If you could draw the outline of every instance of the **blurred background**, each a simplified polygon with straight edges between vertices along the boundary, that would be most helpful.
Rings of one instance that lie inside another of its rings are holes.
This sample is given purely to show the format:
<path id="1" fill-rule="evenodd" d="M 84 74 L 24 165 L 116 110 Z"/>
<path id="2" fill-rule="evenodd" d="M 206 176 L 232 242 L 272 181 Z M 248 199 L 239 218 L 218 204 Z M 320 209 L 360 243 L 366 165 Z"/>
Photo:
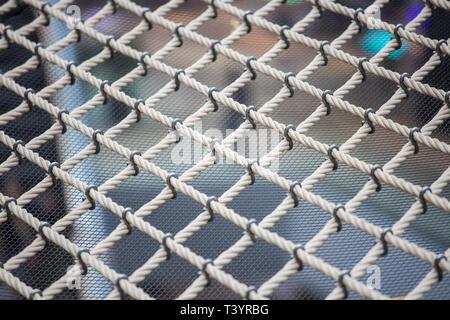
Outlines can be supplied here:
<path id="1" fill-rule="evenodd" d="M 258 287 L 276 273 L 291 257 L 286 252 L 259 240 L 224 268 L 241 282 Z M 405 296 L 433 267 L 394 248 L 389 248 L 389 254 L 376 262 L 381 271 L 381 292 L 394 297 Z M 375 243 L 376 239 L 344 223 L 342 232 L 333 234 L 315 254 L 340 269 L 351 269 Z M 70 254 L 50 243 L 45 249 L 21 265 L 13 273 L 34 288 L 44 289 L 61 277 L 74 262 Z M 183 292 L 198 275 L 198 269 L 173 254 L 172 259 L 163 263 L 139 285 L 150 295 L 159 299 L 173 299 Z M 130 274 L 148 260 L 160 246 L 156 241 L 134 229 L 131 235 L 122 238 L 99 259 L 120 273 Z M 382 191 L 373 195 L 354 213 L 381 227 L 390 227 L 413 205 L 414 197 L 384 184 Z M 402 236 L 433 252 L 442 253 L 450 246 L 450 216 L 430 204 L 428 213 L 417 218 Z M 289 211 L 271 230 L 294 242 L 305 243 L 323 228 L 331 216 L 301 199 L 299 206 Z M 228 205 L 240 214 L 260 221 L 277 207 L 287 194 L 284 190 L 257 176 L 255 185 L 248 187 Z M 216 214 L 214 219 L 186 241 L 185 245 L 201 256 L 213 259 L 236 242 L 243 231 Z M 77 207 L 84 198 L 82 193 L 59 181 L 56 185 L 32 200 L 25 209 L 41 220 L 53 223 Z M 115 229 L 120 219 L 97 203 L 96 209 L 87 212 L 62 233 L 81 247 L 92 248 Z M 272 299 L 324 299 L 335 286 L 335 282 L 306 265 L 304 270 L 295 274 L 272 293 Z M 394 174 L 418 185 L 430 185 L 449 167 L 450 158 L 421 145 L 420 152 L 404 161 Z M 311 191 L 333 202 L 345 203 L 355 196 L 369 178 L 363 174 L 340 163 L 339 168 L 318 182 Z M 182 229 L 204 209 L 197 202 L 179 193 L 178 197 L 165 203 L 144 219 L 164 232 L 175 233 Z M 141 170 L 138 176 L 133 176 L 106 194 L 119 204 L 136 210 L 159 194 L 165 186 L 164 182 Z M 101 152 L 82 161 L 69 172 L 88 184 L 99 185 L 118 173 L 127 165 L 127 160 L 102 147 Z M 364 139 L 351 154 L 367 162 L 384 164 L 401 150 L 408 139 L 378 127 L 375 133 Z M 442 102 L 412 91 L 387 117 L 410 127 L 423 126 L 438 112 Z M 361 125 L 361 119 L 333 108 L 332 113 L 315 124 L 307 133 L 321 142 L 343 144 Z M 297 144 L 280 158 L 277 172 L 284 177 L 300 181 L 314 172 L 327 157 Z M 235 164 L 219 163 L 202 172 L 190 184 L 209 195 L 219 196 L 238 181 L 246 171 Z M 346 95 L 346 100 L 364 108 L 380 108 L 394 93 L 398 87 L 390 81 L 368 74 L 367 80 Z M 167 128 L 143 115 L 142 120 L 114 138 L 129 149 L 144 152 L 167 135 Z M 25 159 L 23 164 L 0 176 L 0 193 L 17 198 L 47 176 L 45 172 Z M 36 235 L 34 231 L 17 218 L 0 224 L 0 261 L 5 262 L 29 245 Z M 26 142 L 46 131 L 55 120 L 38 107 L 1 127 L 9 136 Z M 63 162 L 78 153 L 92 141 L 69 127 L 66 133 L 44 144 L 36 151 L 50 161 Z M 183 85 L 180 89 L 158 103 L 154 108 L 169 116 L 184 119 L 204 105 L 206 97 Z M 279 122 L 297 125 L 307 118 L 321 103 L 318 99 L 296 90 L 293 97 L 284 101 L 270 116 Z M 413 73 L 430 58 L 433 51 L 404 40 L 401 49 L 392 52 L 381 65 L 395 71 Z M 231 95 L 239 102 L 260 108 L 281 89 L 282 83 L 260 73 L 258 77 Z M 244 67 L 220 55 L 217 60 L 196 73 L 194 78 L 207 85 L 223 89 L 242 74 Z M 310 75 L 307 81 L 322 89 L 337 90 L 356 72 L 355 68 L 329 56 L 329 62 Z M 79 118 L 88 126 L 105 131 L 118 123 L 133 110 L 110 97 L 106 104 L 97 106 Z M 361 32 L 345 43 L 341 49 L 358 57 L 373 57 L 390 39 L 390 33 L 364 27 Z M 115 286 L 93 270 L 82 278 L 80 290 L 64 290 L 56 299 L 103 299 Z M 322 16 L 305 29 L 304 34 L 319 40 L 333 40 L 346 30 L 352 20 L 325 10 Z M 308 65 L 318 53 L 312 49 L 291 41 L 291 46 L 273 59 L 270 65 L 287 72 L 297 73 Z M 54 105 L 71 111 L 90 100 L 98 91 L 78 78 L 73 85 L 60 90 L 49 99 Z M 246 55 L 259 57 L 276 44 L 278 36 L 253 25 L 253 30 L 230 47 Z M 392 1 L 381 9 L 381 19 L 394 24 L 408 24 L 422 9 L 425 3 L 418 1 Z M 137 67 L 135 60 L 116 52 L 113 57 L 90 70 L 95 76 L 113 82 Z M 172 79 L 150 68 L 147 76 L 138 78 L 123 89 L 131 97 L 147 99 Z M 119 7 L 117 13 L 102 20 L 94 27 L 102 33 L 115 35 L 116 39 L 137 25 L 141 18 Z M 218 112 L 206 115 L 201 122 L 202 130 L 217 129 L 225 136 L 228 130 L 239 128 L 243 121 L 242 116 L 221 104 Z M 44 61 L 42 65 L 15 80 L 38 91 L 63 76 L 65 71 Z M 209 50 L 185 38 L 184 44 L 161 60 L 174 68 L 188 68 Z M 265 17 L 276 24 L 293 26 L 313 9 L 310 3 L 293 0 Z M 84 35 L 79 43 L 74 43 L 59 51 L 58 55 L 79 64 L 101 52 L 104 46 Z M 242 22 L 220 9 L 218 17 L 203 24 L 197 31 L 212 39 L 223 39 Z M 162 48 L 172 37 L 171 32 L 154 24 L 153 29 L 138 36 L 129 44 L 136 49 L 153 53 Z M 434 39 L 448 39 L 450 13 L 438 8 L 415 32 Z M 49 26 L 40 28 L 28 37 L 46 47 L 67 35 L 71 31 L 62 23 L 51 17 Z M 169 20 L 186 25 L 208 8 L 206 2 L 190 0 L 165 15 Z M 0 51 L 0 72 L 4 73 L 24 63 L 33 54 L 14 44 L 9 49 Z M 22 3 L 18 8 L 0 17 L 0 22 L 18 28 L 32 21 L 38 13 Z M 450 89 L 449 58 L 445 56 L 441 64 L 422 81 L 446 91 Z M 199 161 L 193 157 L 189 163 L 173 163 L 171 147 L 151 161 L 167 170 L 180 175 Z M 198 299 L 228 299 L 239 298 L 234 292 L 214 281 L 198 295 Z M 5 88 L 0 88 L 0 112 L 4 113 L 18 106 L 22 99 Z M 100 10 L 107 1 L 73 1 L 80 9 L 82 19 L 86 20 Z M 450 298 L 450 277 L 445 275 L 443 281 L 433 287 L 423 298 Z M 267 3 L 261 0 L 236 0 L 232 4 L 244 10 L 257 10 Z M 449 120 L 435 130 L 432 136 L 449 143 Z M 0 282 L 0 299 L 22 299 L 20 295 Z M 352 8 L 367 7 L 372 1 L 336 1 Z M 154 10 L 168 1 L 135 1 Z M 257 157 L 262 157 L 283 138 L 277 135 Z M 4 161 L 12 152 L 5 146 L 0 144 L 0 161 Z M 248 157 L 249 143 L 244 136 L 244 154 Z M 450 190 L 447 186 L 441 196 L 449 198 Z M 349 298 L 360 299 L 359 295 L 351 292 Z M 192 142 L 192 150 L 201 148 Z"/>

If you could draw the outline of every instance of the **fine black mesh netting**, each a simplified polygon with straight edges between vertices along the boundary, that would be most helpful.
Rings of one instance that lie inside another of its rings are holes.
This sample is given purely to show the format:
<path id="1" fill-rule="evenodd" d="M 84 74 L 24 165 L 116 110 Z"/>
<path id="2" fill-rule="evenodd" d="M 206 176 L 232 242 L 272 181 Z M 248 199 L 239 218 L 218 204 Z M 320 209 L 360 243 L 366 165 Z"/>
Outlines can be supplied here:
<path id="1" fill-rule="evenodd" d="M 258 288 L 276 274 L 292 258 L 290 254 L 260 238 L 222 268 L 240 282 Z M 380 269 L 380 292 L 390 297 L 405 297 L 433 269 L 433 265 L 391 245 L 387 254 L 373 262 Z M 50 241 L 44 248 L 21 260 L 10 272 L 31 288 L 43 291 L 67 273 L 77 261 L 76 257 Z M 313 254 L 340 270 L 351 270 L 379 240 L 343 221 L 341 231 L 333 233 Z M 161 263 L 136 285 L 155 299 L 175 299 L 186 290 L 199 275 L 197 267 L 172 252 L 170 260 Z M 162 245 L 134 227 L 131 234 L 123 236 L 97 258 L 120 274 L 130 275 L 148 261 Z M 354 215 L 382 228 L 391 227 L 404 215 L 416 200 L 415 196 L 383 182 L 381 191 L 372 194 L 354 211 Z M 73 211 L 87 196 L 59 178 L 54 185 L 32 195 L 24 208 L 37 219 L 53 224 Z M 450 246 L 450 214 L 429 203 L 427 213 L 417 216 L 400 237 L 436 254 L 445 253 Z M 253 184 L 240 191 L 226 206 L 248 219 L 260 221 L 276 209 L 286 196 L 286 190 L 257 175 Z M 321 208 L 299 198 L 299 205 L 289 210 L 270 230 L 295 243 L 307 244 L 332 217 Z M 183 244 L 201 257 L 214 259 L 238 241 L 246 231 L 216 213 L 213 221 L 203 225 Z M 84 213 L 60 233 L 80 247 L 91 249 L 113 232 L 122 220 L 108 209 L 97 203 L 95 209 Z M 441 176 L 450 164 L 449 155 L 419 143 L 419 152 L 404 159 L 392 174 L 415 185 L 428 187 Z M 272 299 L 325 299 L 336 286 L 336 281 L 305 263 L 304 268 L 283 282 L 268 296 Z M 163 232 L 175 234 L 184 228 L 204 210 L 204 205 L 178 191 L 176 198 L 164 202 L 142 219 Z M 140 168 L 138 176 L 130 176 L 105 194 L 115 202 L 136 211 L 155 197 L 168 185 L 158 177 Z M 320 179 L 310 191 L 333 203 L 347 203 L 371 177 L 340 162 L 339 167 Z M 67 172 L 89 185 L 100 186 L 127 166 L 130 161 L 103 146 L 99 153 L 88 155 Z M 370 164 L 385 164 L 397 154 L 408 141 L 406 137 L 378 126 L 374 134 L 367 135 L 349 154 Z M 422 127 L 432 119 L 443 105 L 443 101 L 410 89 L 409 97 L 400 101 L 386 117 L 409 128 Z M 332 112 L 314 123 L 305 134 L 323 143 L 341 145 L 361 127 L 361 118 L 332 106 Z M 285 152 L 269 167 L 279 175 L 290 180 L 302 180 L 311 175 L 327 159 L 326 155 L 295 142 L 293 149 Z M 239 165 L 222 159 L 200 173 L 187 183 L 204 194 L 218 197 L 235 184 L 247 171 Z M 0 129 L 8 136 L 26 143 L 43 134 L 55 123 L 55 118 L 40 107 L 34 106 L 29 110 L 1 123 Z M 182 141 L 162 151 L 150 161 L 169 172 L 181 175 L 200 161 L 210 150 L 184 136 Z M 48 173 L 27 158 L 20 163 L 0 172 L 0 192 L 5 196 L 18 198 L 35 187 Z M 345 94 L 343 99 L 355 105 L 376 110 L 396 92 L 398 84 L 367 71 L 367 79 Z M 142 118 L 112 138 L 131 150 L 144 152 L 162 140 L 170 128 L 142 114 Z M 14 216 L 0 223 L 0 261 L 5 263 L 27 248 L 37 236 L 37 232 L 22 220 Z M 48 161 L 63 163 L 83 150 L 93 140 L 67 125 L 67 132 L 42 143 L 33 150 Z M 153 107 L 168 117 L 184 120 L 207 102 L 207 96 L 181 83 L 180 89 L 167 95 Z M 430 60 L 433 50 L 404 39 L 401 48 L 392 52 L 379 65 L 396 72 L 412 74 Z M 320 99 L 296 89 L 294 96 L 283 100 L 269 116 L 280 123 L 297 125 L 309 117 L 320 105 Z M 90 267 L 88 273 L 80 277 L 78 288 L 63 288 L 51 297 L 57 299 L 105 299 L 117 285 Z M 284 83 L 257 71 L 257 77 L 234 91 L 231 97 L 241 103 L 259 108 L 279 92 Z M 77 119 L 91 128 L 105 131 L 118 124 L 134 110 L 127 105 L 109 96 L 106 103 L 96 105 Z M 217 60 L 198 71 L 193 77 L 209 87 L 225 88 L 243 73 L 245 66 L 218 53 Z M 321 89 L 337 90 L 358 70 L 354 66 L 330 56 L 327 65 L 319 67 L 307 77 L 307 82 Z M 245 121 L 242 114 L 219 104 L 219 111 L 206 114 L 193 128 L 207 136 L 216 136 L 221 140 Z M 278 144 L 284 136 L 257 123 L 256 134 L 242 137 L 230 147 L 247 158 L 261 158 Z M 391 38 L 391 33 L 363 26 L 362 30 L 344 43 L 340 49 L 357 57 L 373 57 Z M 78 77 L 74 83 L 52 92 L 46 99 L 59 108 L 71 112 L 98 94 L 98 89 Z M 314 39 L 332 41 L 347 29 L 353 20 L 324 8 L 322 16 L 309 24 L 302 33 Z M 289 49 L 284 50 L 267 64 L 284 72 L 298 73 L 319 54 L 313 48 L 291 41 Z M 252 30 L 229 47 L 247 56 L 260 57 L 278 42 L 278 35 L 252 24 Z M 27 70 L 14 78 L 17 83 L 38 92 L 64 76 L 68 72 L 43 58 L 40 67 Z M 155 94 L 173 78 L 148 66 L 148 75 L 135 77 L 120 89 L 131 97 L 145 99 Z M 140 23 L 142 18 L 118 5 L 117 12 L 100 20 L 94 27 L 99 32 L 119 38 Z M 138 61 L 117 51 L 111 59 L 106 59 L 89 70 L 95 77 L 113 82 L 131 72 Z M 381 19 L 389 23 L 407 25 L 425 6 L 423 1 L 389 1 L 380 9 Z M 210 49 L 186 38 L 183 44 L 165 56 L 161 61 L 177 69 L 187 69 Z M 80 64 L 100 53 L 105 46 L 83 33 L 80 42 L 73 42 L 56 52 L 62 59 Z M 292 26 L 307 15 L 313 8 L 309 2 L 290 0 L 263 17 L 276 24 Z M 130 39 L 128 45 L 140 51 L 157 52 L 174 37 L 171 31 L 155 23 L 152 29 Z M 218 16 L 204 23 L 195 31 L 211 39 L 223 39 L 243 22 L 236 17 L 218 8 Z M 448 39 L 450 12 L 436 6 L 432 13 L 413 31 L 432 39 Z M 25 36 L 33 42 L 41 42 L 45 49 L 73 31 L 64 23 L 50 15 L 50 25 L 39 27 Z M 17 30 L 35 20 L 41 13 L 25 2 L 0 15 L 0 23 Z M 16 43 L 0 51 L 0 73 L 4 74 L 26 63 L 35 54 Z M 188 0 L 163 16 L 169 20 L 186 25 L 208 9 L 206 1 Z M 440 64 L 420 81 L 445 91 L 450 90 L 449 57 L 444 55 Z M 198 292 L 197 299 L 238 299 L 243 297 L 212 278 L 210 285 Z M 0 117 L 12 111 L 23 102 L 23 98 L 4 86 L 0 86 Z M 444 270 L 443 279 L 423 295 L 424 299 L 450 299 L 450 278 Z M 80 8 L 81 18 L 84 22 L 101 10 L 108 2 L 80 0 L 72 2 Z M 447 117 L 430 136 L 450 144 L 450 123 Z M 268 2 L 260 0 L 237 0 L 229 3 L 240 9 L 256 11 Z M 27 299 L 13 287 L 2 281 L 0 287 L 0 299 Z M 368 7 L 372 1 L 342 1 L 336 2 L 351 8 Z M 134 1 L 154 11 L 169 1 Z M 0 162 L 11 157 L 11 147 L 0 142 Z M 188 146 L 191 153 L 180 161 L 173 160 L 182 146 Z M 438 196 L 448 200 L 450 188 L 446 185 Z M 349 299 L 362 299 L 361 295 L 349 289 Z M 358 280 L 365 285 L 372 273 L 368 272 Z M 0 1 L 3 6 L 12 1 Z M 49 1 L 53 7 L 59 1 Z"/>

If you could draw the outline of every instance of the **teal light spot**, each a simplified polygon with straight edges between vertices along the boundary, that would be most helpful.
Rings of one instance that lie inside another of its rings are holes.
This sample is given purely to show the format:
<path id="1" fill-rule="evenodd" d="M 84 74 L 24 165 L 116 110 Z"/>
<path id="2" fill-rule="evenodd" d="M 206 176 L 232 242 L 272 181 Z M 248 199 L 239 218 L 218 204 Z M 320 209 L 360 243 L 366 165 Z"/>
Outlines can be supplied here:
<path id="1" fill-rule="evenodd" d="M 382 30 L 373 29 L 369 30 L 360 38 L 359 43 L 364 53 L 369 56 L 373 56 L 379 51 L 388 43 L 391 38 L 391 34 Z M 398 59 L 404 55 L 409 46 L 408 41 L 406 40 L 402 40 L 402 47 L 398 50 L 393 51 L 386 59 L 394 59 L 394 60 Z"/>

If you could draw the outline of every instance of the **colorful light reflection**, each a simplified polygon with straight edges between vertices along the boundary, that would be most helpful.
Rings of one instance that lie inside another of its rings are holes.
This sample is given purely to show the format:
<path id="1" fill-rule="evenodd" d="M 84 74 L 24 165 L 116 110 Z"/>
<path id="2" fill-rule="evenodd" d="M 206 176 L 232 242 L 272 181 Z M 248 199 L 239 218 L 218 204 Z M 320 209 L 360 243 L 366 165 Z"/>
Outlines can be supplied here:
<path id="1" fill-rule="evenodd" d="M 366 55 L 371 56 L 375 55 L 379 51 L 388 43 L 391 38 L 391 34 L 382 30 L 372 29 L 366 32 L 359 40 L 359 44 L 362 50 Z M 402 40 L 402 47 L 398 50 L 393 51 L 386 59 L 391 59 L 395 60 L 400 58 L 404 55 L 408 48 L 409 44 L 407 40 Z"/>

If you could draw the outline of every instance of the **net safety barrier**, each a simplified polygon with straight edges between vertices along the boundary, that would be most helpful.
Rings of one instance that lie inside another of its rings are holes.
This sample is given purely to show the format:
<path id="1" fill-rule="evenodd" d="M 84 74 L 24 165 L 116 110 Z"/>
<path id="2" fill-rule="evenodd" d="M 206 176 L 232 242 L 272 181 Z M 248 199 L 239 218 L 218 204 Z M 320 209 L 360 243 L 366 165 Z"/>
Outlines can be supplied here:
<path id="1" fill-rule="evenodd" d="M 307 265 L 336 281 L 337 286 L 326 298 L 333 299 L 347 298 L 349 290 L 369 299 L 389 299 L 380 291 L 370 288 L 360 280 L 370 266 L 394 247 L 429 264 L 431 270 L 404 298 L 409 299 L 421 298 L 450 271 L 449 251 L 433 252 L 400 236 L 406 228 L 431 205 L 450 214 L 450 202 L 441 194 L 450 179 L 449 167 L 429 186 L 418 185 L 395 175 L 394 170 L 404 161 L 426 147 L 449 156 L 450 146 L 445 142 L 432 137 L 433 131 L 450 117 L 450 93 L 422 81 L 424 77 L 438 67 L 450 52 L 450 48 L 446 40 L 428 38 L 414 31 L 438 9 L 449 10 L 449 2 L 441 0 L 427 1 L 417 16 L 406 25 L 396 26 L 381 20 L 377 20 L 377 27 L 391 34 L 393 38 L 371 58 L 357 57 L 343 51 L 342 46 L 371 21 L 365 11 L 384 6 L 388 0 L 376 0 L 369 8 L 356 10 L 331 0 L 309 1 L 313 6 L 307 15 L 290 28 L 269 21 L 264 17 L 286 3 L 284 0 L 272 0 L 255 12 L 238 9 L 231 1 L 215 0 L 201 0 L 209 5 L 207 10 L 185 26 L 164 17 L 185 1 L 172 0 L 152 11 L 129 0 L 113 0 L 85 21 L 78 21 L 68 35 L 47 48 L 26 37 L 55 19 L 70 26 L 74 20 L 63 10 L 74 1 L 62 0 L 52 5 L 36 0 L 9 1 L 0 7 L 0 14 L 4 14 L 24 4 L 39 11 L 40 15 L 30 23 L 16 30 L 0 22 L 0 49 L 7 50 L 13 43 L 34 54 L 28 61 L 0 75 L 0 85 L 23 98 L 23 102 L 13 109 L 0 115 L 0 125 L 4 125 L 39 107 L 56 120 L 49 129 L 27 142 L 15 139 L 1 130 L 0 141 L 11 150 L 11 155 L 0 166 L 0 174 L 4 174 L 21 164 L 21 159 L 25 158 L 47 172 L 48 176 L 17 198 L 0 192 L 0 223 L 6 223 L 12 219 L 21 219 L 39 235 L 18 254 L 3 262 L 0 269 L 0 280 L 28 299 L 52 299 L 67 287 L 68 273 L 46 288 L 32 288 L 12 272 L 52 242 L 72 255 L 81 274 L 92 268 L 115 286 L 107 298 L 154 299 L 138 285 L 174 253 L 199 269 L 200 275 L 178 298 L 194 300 L 214 279 L 240 296 L 249 299 L 265 299 L 284 282 Z M 258 238 L 292 255 L 291 259 L 275 274 L 258 288 L 241 282 L 223 268 L 254 243 Z M 350 271 L 340 270 L 314 254 L 328 238 L 341 230 L 344 223 L 364 232 L 378 241 Z M 128 275 L 119 273 L 98 258 L 130 231 L 133 227 L 161 244 L 161 248 L 143 265 Z M 384 229 L 352 213 L 370 196 L 381 190 L 383 183 L 418 198 L 393 226 Z M 303 245 L 294 242 L 269 229 L 290 210 L 299 205 L 299 199 L 320 208 L 329 215 L 329 221 L 313 238 Z M 259 223 L 226 205 L 255 181 L 255 175 L 286 190 L 286 198 Z M 202 257 L 183 244 L 202 227 L 213 221 L 214 215 L 219 215 L 243 230 L 244 234 L 234 245 L 222 252 L 213 260 Z M 52 225 L 35 217 L 25 206 L 56 183 L 57 179 L 85 194 L 85 199 L 73 210 Z M 77 245 L 61 233 L 94 207 L 97 202 L 123 221 L 105 238 L 88 250 Z M 168 184 L 157 196 L 136 211 L 126 208 L 107 196 L 108 192 L 138 172 L 144 170 Z M 334 203 L 309 190 L 320 180 L 340 167 L 345 165 L 364 174 L 370 179 L 352 199 L 343 204 Z M 144 218 L 181 193 L 202 205 L 205 209 L 184 228 L 174 235 L 149 224 Z M 128 161 L 129 165 L 116 175 L 98 186 L 90 185 L 68 172 L 76 165 L 105 147 Z M 300 144 L 328 158 L 312 174 L 301 181 L 292 181 L 269 169 L 270 163 L 292 148 L 294 144 Z M 389 161 L 382 166 L 364 161 L 349 153 L 366 137 L 375 131 L 378 126 L 408 139 L 402 149 Z M 188 183 L 213 165 L 219 155 L 242 167 L 247 173 L 219 197 L 205 194 Z M 212 149 L 201 161 L 179 176 L 151 162 L 156 156 L 179 141 L 179 135 Z M 364 123 L 345 143 L 328 145 L 307 134 L 317 121 L 331 113 L 335 108 L 360 118 Z M 411 90 L 441 101 L 443 106 L 422 128 L 412 128 L 388 118 L 392 110 L 409 95 Z M 387 79 L 399 86 L 395 93 L 376 111 L 358 106 L 345 99 L 345 94 L 366 80 L 368 73 Z M 142 118 L 148 117 L 171 130 L 166 137 L 143 153 L 129 148 L 113 139 Z M 65 132 L 69 127 L 92 139 L 92 143 L 63 163 L 50 162 L 34 150 Z M 426 63 L 412 74 L 401 74 L 381 66 L 381 62 L 400 46 L 403 39 L 435 51 Z M 230 148 L 241 136 L 258 126 L 274 130 L 285 138 L 274 148 L 255 162 Z M 192 129 L 195 122 L 215 112 L 219 108 L 228 108 L 242 115 L 247 120 L 221 142 Z M 208 101 L 186 119 L 173 118 L 154 108 L 162 99 L 179 90 L 182 84 L 203 95 Z M 195 79 L 195 74 L 216 60 L 219 54 L 247 68 L 238 78 L 222 90 L 204 84 Z M 279 122 L 269 115 L 293 95 L 299 90 L 321 101 L 313 113 L 296 126 Z M 261 73 L 280 82 L 281 88 L 275 96 L 259 108 L 244 104 L 231 97 L 233 93 L 253 80 Z M 85 113 L 106 102 L 110 97 L 126 105 L 134 111 L 104 133 L 80 120 Z M 320 88 L 308 82 L 308 77 L 332 57 L 355 68 L 354 74 L 338 90 L 332 91 Z M 344 32 L 331 42 L 314 39 L 302 33 L 313 21 L 321 18 L 324 9 L 353 19 Z M 99 91 L 92 99 L 70 112 L 51 103 L 48 98 L 55 92 L 73 84 L 77 78 L 95 87 Z M 318 51 L 318 55 L 297 74 L 284 72 L 270 65 L 270 61 L 289 47 L 293 41 Z M 232 48 L 232 44 L 252 31 L 252 25 L 267 30 L 280 40 L 260 58 L 249 57 Z M 133 97 L 122 90 L 126 85 L 147 74 L 152 68 L 173 78 L 157 92 L 145 100 Z M 20 84 L 16 79 L 41 65 L 44 61 L 65 70 L 67 74 L 38 92 Z M 114 82 L 98 78 L 90 72 L 95 66 L 113 57 L 115 51 L 136 60 L 138 66 Z M 117 39 L 93 28 L 98 22 L 116 13 L 119 8 L 127 10 L 142 20 L 134 28 Z M 61 58 L 57 52 L 78 41 L 82 37 L 88 37 L 104 45 L 104 49 L 97 55 L 79 64 Z M 206 53 L 189 68 L 177 69 L 163 62 L 164 57 L 183 45 L 187 40 L 204 47 Z M 196 31 L 202 24 L 217 17 L 223 11 L 235 17 L 242 23 L 228 36 L 219 40 L 209 38 Z M 154 24 L 166 29 L 174 35 L 164 47 L 153 53 L 139 51 L 130 45 L 134 38 L 152 29 Z"/>

